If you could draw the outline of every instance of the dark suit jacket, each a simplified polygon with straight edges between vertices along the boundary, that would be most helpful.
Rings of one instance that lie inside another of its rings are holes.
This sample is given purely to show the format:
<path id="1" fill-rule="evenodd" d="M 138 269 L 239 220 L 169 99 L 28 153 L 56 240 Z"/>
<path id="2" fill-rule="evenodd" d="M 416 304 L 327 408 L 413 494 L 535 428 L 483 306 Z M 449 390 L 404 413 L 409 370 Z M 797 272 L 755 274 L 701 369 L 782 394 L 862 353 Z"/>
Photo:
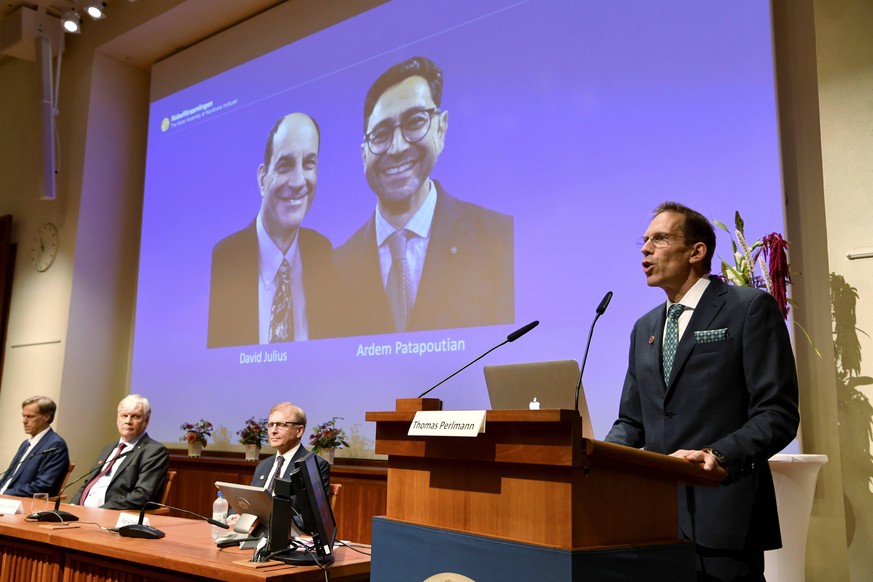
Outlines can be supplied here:
<path id="1" fill-rule="evenodd" d="M 169 466 L 169 453 L 164 445 L 144 434 L 131 452 L 118 461 L 118 466 L 114 470 L 112 480 L 106 492 L 105 503 L 100 507 L 110 509 L 142 509 L 147 501 L 161 501 Z M 99 474 L 104 460 L 108 458 L 118 446 L 118 440 L 105 446 L 100 452 L 91 470 L 94 475 L 87 479 L 70 502 L 79 504 L 86 485 Z"/>
<path id="2" fill-rule="evenodd" d="M 16 496 L 29 497 L 38 492 L 48 492 L 52 497 L 58 494 L 69 467 L 69 457 L 67 445 L 61 437 L 50 428 L 17 470 L 9 487 L 4 494 Z M 21 460 L 29 441 L 25 440 L 20 446 L 9 467 L 0 479 L 0 486 L 5 482 L 9 474 L 13 472 L 16 466 Z M 39 454 L 50 448 L 57 449 L 49 453 Z"/>
<path id="3" fill-rule="evenodd" d="M 435 181 L 438 196 L 432 224 L 428 249 L 408 330 L 414 331 L 514 323 L 514 249 L 512 217 L 454 198 Z M 342 319 L 343 326 L 336 335 L 361 335 L 395 333 L 389 301 L 383 284 L 376 241 L 375 214 L 336 252 L 335 262 L 337 274 L 340 280 L 341 303 L 347 311 Z"/>
<path id="4" fill-rule="evenodd" d="M 716 488 L 679 486 L 679 524 L 682 533 L 702 546 L 719 549 L 773 549 L 782 546 L 774 490 L 768 459 L 788 445 L 795 436 L 799 421 L 796 369 L 786 325 L 772 296 L 759 290 L 727 285 L 714 278 L 704 293 L 678 346 L 668 386 L 662 378 L 661 350 L 666 308 L 661 304 L 637 321 L 632 332 L 628 369 L 621 398 L 619 417 L 604 440 L 667 454 L 680 449 L 715 448 L 728 458 L 728 479 Z M 696 341 L 694 331 L 727 329 L 727 339 L 709 342 Z"/>
<path id="5" fill-rule="evenodd" d="M 259 315 L 258 308 L 259 252 L 255 220 L 246 228 L 223 239 L 213 248 L 212 261 L 207 348 L 259 344 Z M 317 339 L 328 337 L 328 322 L 332 316 L 328 296 L 333 285 L 331 277 L 332 246 L 328 239 L 312 230 L 301 227 L 298 231 L 298 246 L 301 258 L 309 339 Z"/>

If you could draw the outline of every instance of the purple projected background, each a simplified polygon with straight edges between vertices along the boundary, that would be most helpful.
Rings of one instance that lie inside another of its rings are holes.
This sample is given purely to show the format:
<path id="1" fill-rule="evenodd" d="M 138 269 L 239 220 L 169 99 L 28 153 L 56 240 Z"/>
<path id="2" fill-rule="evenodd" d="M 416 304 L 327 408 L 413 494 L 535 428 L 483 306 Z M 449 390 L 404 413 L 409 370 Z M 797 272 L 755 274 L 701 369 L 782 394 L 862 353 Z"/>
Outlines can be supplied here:
<path id="1" fill-rule="evenodd" d="M 340 415 L 343 426 L 371 439 L 375 428 L 363 420 L 366 410 L 393 410 L 396 397 L 414 397 L 534 318 L 542 324 L 523 339 L 502 348 L 432 392 L 450 409 L 488 409 L 482 365 L 573 358 L 580 361 L 595 308 L 607 289 L 616 293 L 595 333 L 584 381 L 596 437 L 602 438 L 614 419 L 625 369 L 629 333 L 636 318 L 664 299 L 663 291 L 646 288 L 635 239 L 646 229 L 652 208 L 665 199 L 678 200 L 730 225 L 739 209 L 752 239 L 782 228 L 781 189 L 768 3 L 626 2 L 459 0 L 438 3 L 392 2 L 153 103 L 151 110 L 131 391 L 148 395 L 155 409 L 149 433 L 162 441 L 178 441 L 180 423 L 204 418 L 235 433 L 249 416 L 264 417 L 272 403 L 290 399 L 307 410 L 311 425 Z M 427 56 L 443 68 L 445 83 L 442 108 L 450 113 L 445 148 L 432 173 L 454 196 L 514 216 L 516 323 L 511 325 L 299 342 L 278 347 L 288 361 L 241 365 L 241 355 L 259 352 L 262 346 L 206 349 L 211 251 L 217 241 L 251 223 L 261 205 L 256 175 L 268 133 L 276 118 L 297 110 L 317 118 L 322 134 L 316 199 L 304 222 L 339 246 L 374 212 L 376 198 L 365 182 L 361 157 L 363 100 L 369 85 L 389 66 L 415 55 Z M 380 343 L 437 341 L 446 338 L 464 341 L 464 351 L 423 355 L 356 356 L 359 346 Z M 716 258 L 730 256 L 729 238 L 720 231 Z"/>

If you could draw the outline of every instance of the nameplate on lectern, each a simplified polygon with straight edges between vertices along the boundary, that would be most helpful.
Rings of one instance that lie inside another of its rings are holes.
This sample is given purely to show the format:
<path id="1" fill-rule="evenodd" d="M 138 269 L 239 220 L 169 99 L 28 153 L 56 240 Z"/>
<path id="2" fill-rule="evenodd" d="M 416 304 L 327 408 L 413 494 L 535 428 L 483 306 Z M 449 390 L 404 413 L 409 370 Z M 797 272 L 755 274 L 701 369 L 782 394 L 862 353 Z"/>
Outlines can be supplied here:
<path id="1" fill-rule="evenodd" d="M 408 436 L 472 437 L 485 432 L 485 426 L 486 410 L 459 411 L 417 411 L 408 431 Z"/>

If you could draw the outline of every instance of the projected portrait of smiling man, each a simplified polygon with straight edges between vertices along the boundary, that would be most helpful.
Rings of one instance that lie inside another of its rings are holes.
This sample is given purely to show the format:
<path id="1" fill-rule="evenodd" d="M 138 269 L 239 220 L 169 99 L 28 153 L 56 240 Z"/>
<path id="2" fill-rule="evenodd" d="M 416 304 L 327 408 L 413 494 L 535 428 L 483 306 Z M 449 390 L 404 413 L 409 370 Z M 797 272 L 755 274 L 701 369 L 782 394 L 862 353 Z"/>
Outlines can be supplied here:
<path id="1" fill-rule="evenodd" d="M 337 274 L 344 282 L 338 287 L 348 293 L 343 303 L 350 307 L 343 335 L 365 335 L 514 323 L 513 222 L 511 217 L 453 197 L 431 174 L 446 143 L 449 114 L 442 106 L 443 72 L 435 63 L 425 57 L 414 57 L 389 68 L 371 86 L 365 98 L 361 151 L 367 184 L 377 197 L 376 209 L 364 225 L 336 252 Z"/>
<path id="2" fill-rule="evenodd" d="M 263 162 L 257 169 L 257 182 L 261 198 L 260 212 L 248 226 L 220 241 L 213 249 L 207 347 L 217 347 L 299 341 L 325 337 L 329 314 L 324 303 L 330 287 L 332 246 L 325 236 L 300 226 L 315 198 L 321 132 L 314 119 L 304 113 L 292 113 L 278 120 L 268 135 Z"/>

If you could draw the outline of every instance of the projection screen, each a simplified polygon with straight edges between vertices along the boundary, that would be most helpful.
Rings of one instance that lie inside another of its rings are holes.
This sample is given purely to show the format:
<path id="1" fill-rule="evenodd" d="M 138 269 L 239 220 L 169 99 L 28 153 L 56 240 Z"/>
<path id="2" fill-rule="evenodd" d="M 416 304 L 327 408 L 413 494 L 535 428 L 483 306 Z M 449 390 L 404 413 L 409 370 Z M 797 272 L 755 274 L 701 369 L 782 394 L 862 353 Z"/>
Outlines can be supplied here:
<path id="1" fill-rule="evenodd" d="M 542 322 L 531 333 L 491 354 L 432 392 L 450 409 L 488 409 L 482 365 L 581 358 L 596 307 L 607 290 L 615 291 L 613 301 L 596 328 L 583 381 L 596 437 L 603 438 L 615 417 L 627 359 L 628 339 L 634 320 L 664 299 L 663 291 L 646 287 L 636 240 L 648 226 L 652 209 L 664 200 L 677 200 L 729 225 L 740 209 L 751 239 L 782 229 L 781 188 L 769 4 L 764 2 L 517 0 L 448 0 L 441 2 L 393 1 L 151 101 L 131 388 L 152 400 L 151 436 L 166 442 L 179 441 L 179 424 L 204 418 L 219 427 L 217 435 L 233 444 L 247 417 L 265 417 L 271 405 L 288 399 L 305 408 L 311 425 L 336 416 L 353 438 L 352 456 L 370 455 L 375 428 L 364 420 L 365 411 L 393 410 L 397 397 L 414 397 L 533 320 Z M 319 136 L 315 192 L 301 225 L 339 249 L 373 219 L 377 198 L 365 171 L 364 102 L 371 85 L 388 68 L 419 55 L 443 70 L 442 98 L 429 131 L 442 132 L 429 177 L 456 201 L 471 204 L 481 220 L 472 222 L 464 244 L 448 245 L 447 256 L 472 257 L 479 279 L 446 268 L 420 284 L 419 299 L 431 292 L 446 301 L 457 292 L 467 304 L 451 307 L 436 302 L 433 317 L 417 329 L 400 332 L 351 323 L 377 310 L 364 296 L 363 258 L 342 250 L 342 270 L 305 300 L 327 309 L 329 324 L 321 329 L 311 316 L 306 341 L 262 343 L 258 321 L 239 323 L 244 313 L 257 313 L 259 255 L 253 251 L 268 136 L 277 119 L 297 111 L 317 120 Z M 216 246 L 238 233 L 248 233 L 249 252 L 238 251 L 233 269 L 216 265 Z M 210 318 L 231 317 L 229 338 L 210 344 Z M 720 230 L 716 256 L 732 260 L 729 237 Z M 172 58 L 154 71 L 155 83 L 173 73 Z M 237 294 L 219 301 L 220 285 L 236 286 Z M 264 18 L 270 28 L 284 23 Z"/>

